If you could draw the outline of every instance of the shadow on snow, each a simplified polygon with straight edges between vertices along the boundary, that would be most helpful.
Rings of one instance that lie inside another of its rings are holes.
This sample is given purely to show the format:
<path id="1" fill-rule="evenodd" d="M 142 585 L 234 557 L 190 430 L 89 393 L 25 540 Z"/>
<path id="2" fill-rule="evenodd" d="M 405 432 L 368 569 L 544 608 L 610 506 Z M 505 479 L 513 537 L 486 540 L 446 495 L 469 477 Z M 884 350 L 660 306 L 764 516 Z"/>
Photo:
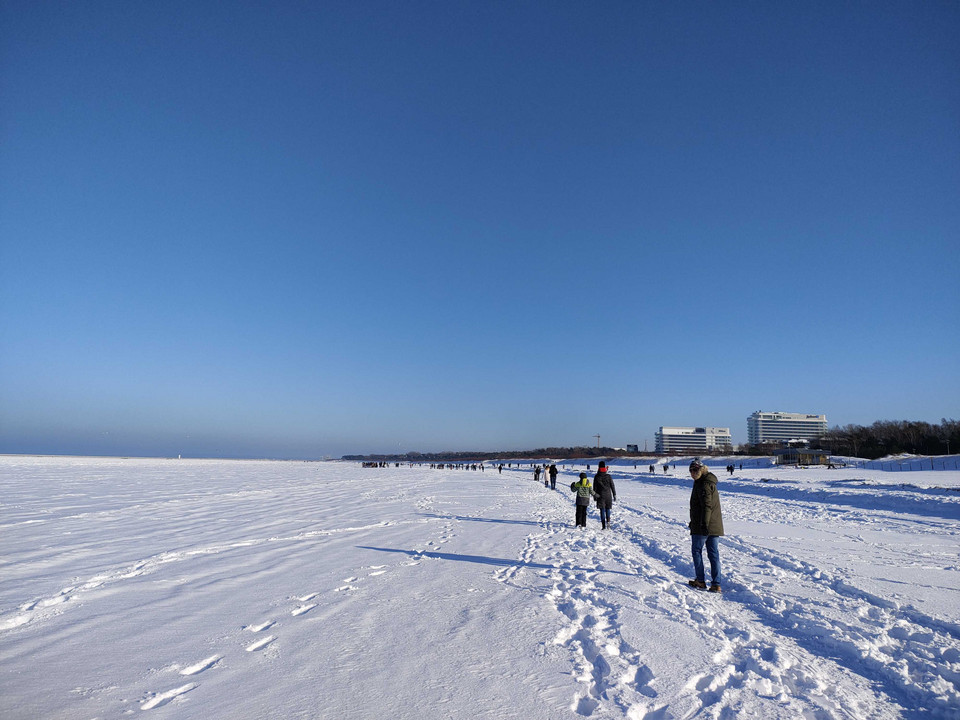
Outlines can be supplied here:
<path id="1" fill-rule="evenodd" d="M 533 526 L 542 527 L 544 523 L 530 520 L 513 520 L 498 518 L 491 518 L 455 515 L 445 514 L 445 515 L 434 513 L 418 513 L 419 516 L 424 517 L 446 520 L 468 521 L 473 522 Z"/>
<path id="2" fill-rule="evenodd" d="M 395 548 L 386 548 L 370 546 L 356 546 L 360 549 L 391 553 L 403 554 L 413 558 L 425 558 L 482 564 L 498 567 L 511 567 L 552 570 L 558 570 L 557 566 L 549 564 L 494 557 L 430 551 L 418 551 Z M 632 577 L 636 574 L 615 570 L 609 570 L 597 567 L 589 568 L 572 567 L 564 566 L 564 569 L 573 570 L 579 572 L 593 572 L 627 576 Z"/>

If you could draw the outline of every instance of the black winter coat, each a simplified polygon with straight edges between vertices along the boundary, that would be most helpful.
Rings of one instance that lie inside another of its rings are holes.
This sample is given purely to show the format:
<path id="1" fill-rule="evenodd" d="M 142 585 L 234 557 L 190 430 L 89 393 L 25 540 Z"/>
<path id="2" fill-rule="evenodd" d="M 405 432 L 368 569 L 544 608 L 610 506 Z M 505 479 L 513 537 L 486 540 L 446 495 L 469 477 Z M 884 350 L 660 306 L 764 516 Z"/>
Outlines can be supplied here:
<path id="1" fill-rule="evenodd" d="M 597 495 L 597 501 L 598 507 L 610 509 L 616 497 L 616 491 L 614 482 L 611 476 L 606 472 L 599 472 L 595 475 L 594 482 L 594 490 Z"/>
<path id="2" fill-rule="evenodd" d="M 690 521 L 689 528 L 692 535 L 723 536 L 724 532 L 719 494 L 717 488 L 717 478 L 713 473 L 704 472 L 699 479 L 695 480 L 690 499 Z"/>

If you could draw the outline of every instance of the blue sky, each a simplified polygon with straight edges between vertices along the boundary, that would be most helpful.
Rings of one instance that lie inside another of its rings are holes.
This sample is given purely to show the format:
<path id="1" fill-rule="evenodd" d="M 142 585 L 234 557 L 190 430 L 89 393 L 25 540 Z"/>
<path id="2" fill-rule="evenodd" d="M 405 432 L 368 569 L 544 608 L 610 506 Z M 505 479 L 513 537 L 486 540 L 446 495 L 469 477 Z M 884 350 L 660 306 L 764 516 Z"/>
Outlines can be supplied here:
<path id="1" fill-rule="evenodd" d="M 0 56 L 0 452 L 313 458 L 347 453 L 524 448 L 557 445 L 650 443 L 659 425 L 730 426 L 735 442 L 746 441 L 746 416 L 756 409 L 825 413 L 830 424 L 955 417 L 960 406 L 960 5 L 954 2 L 747 3 L 135 2 L 52 3 L 5 2 Z"/>

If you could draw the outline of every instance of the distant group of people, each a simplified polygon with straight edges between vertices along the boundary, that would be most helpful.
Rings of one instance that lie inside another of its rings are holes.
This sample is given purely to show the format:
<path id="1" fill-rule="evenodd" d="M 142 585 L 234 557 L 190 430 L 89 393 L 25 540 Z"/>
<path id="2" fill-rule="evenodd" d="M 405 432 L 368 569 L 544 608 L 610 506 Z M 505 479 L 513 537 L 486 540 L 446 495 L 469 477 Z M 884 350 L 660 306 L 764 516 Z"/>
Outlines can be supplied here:
<path id="1" fill-rule="evenodd" d="M 430 469 L 457 469 L 477 471 L 485 472 L 485 467 L 483 463 L 429 463 Z M 392 463 L 385 461 L 363 461 L 360 465 L 364 468 L 390 468 Z M 424 463 L 416 463 L 410 462 L 408 467 L 422 467 Z M 392 466 L 396 468 L 402 467 L 400 462 L 394 462 Z M 502 464 L 500 468 L 502 471 Z"/>
<path id="2" fill-rule="evenodd" d="M 556 489 L 556 478 L 559 472 L 556 465 L 554 463 L 548 467 L 544 466 L 542 469 L 540 465 L 534 466 L 534 477 L 535 481 L 539 482 L 542 472 L 544 479 L 544 485 L 552 489 Z"/>
<path id="3" fill-rule="evenodd" d="M 718 479 L 701 460 L 695 459 L 688 465 L 693 484 L 690 499 L 690 521 L 688 525 L 691 536 L 691 549 L 695 578 L 687 582 L 691 587 L 717 593 L 721 592 L 721 567 L 719 553 L 719 537 L 724 535 L 721 506 L 717 485 Z M 600 513 L 601 527 L 605 530 L 610 528 L 612 506 L 617 497 L 615 484 L 604 462 L 600 462 L 598 471 L 594 476 L 592 485 L 587 472 L 580 472 L 579 479 L 570 484 L 570 489 L 575 495 L 575 527 L 585 528 L 588 508 L 592 499 L 596 502 Z M 706 549 L 710 570 L 710 585 L 707 585 L 703 554 Z M 550 466 L 552 486 L 555 487 L 556 465 Z M 535 468 L 535 479 L 539 479 L 540 467 Z M 733 472 L 733 466 L 728 466 L 728 471 Z"/>

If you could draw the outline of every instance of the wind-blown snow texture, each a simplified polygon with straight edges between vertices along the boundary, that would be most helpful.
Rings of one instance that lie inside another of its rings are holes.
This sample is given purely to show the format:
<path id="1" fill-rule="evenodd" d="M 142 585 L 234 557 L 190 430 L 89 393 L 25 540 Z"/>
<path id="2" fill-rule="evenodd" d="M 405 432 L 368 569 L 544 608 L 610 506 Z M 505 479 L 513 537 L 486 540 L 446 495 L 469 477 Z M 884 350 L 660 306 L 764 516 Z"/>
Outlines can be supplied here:
<path id="1" fill-rule="evenodd" d="M 411 468 L 367 469 L 345 463 L 318 463 L 2 457 L 0 461 L 0 718 L 117 718 L 132 715 L 161 718 L 633 718 L 960 718 L 960 471 L 892 473 L 868 469 L 795 469 L 760 467 L 718 474 L 727 536 L 720 542 L 726 582 L 723 597 L 692 590 L 687 515 L 690 481 L 684 465 L 649 475 L 647 462 L 612 467 L 618 493 L 612 531 L 602 532 L 593 508 L 586 531 L 574 529 L 570 483 L 584 466 L 567 463 L 553 492 L 532 481 L 532 473 Z"/>

